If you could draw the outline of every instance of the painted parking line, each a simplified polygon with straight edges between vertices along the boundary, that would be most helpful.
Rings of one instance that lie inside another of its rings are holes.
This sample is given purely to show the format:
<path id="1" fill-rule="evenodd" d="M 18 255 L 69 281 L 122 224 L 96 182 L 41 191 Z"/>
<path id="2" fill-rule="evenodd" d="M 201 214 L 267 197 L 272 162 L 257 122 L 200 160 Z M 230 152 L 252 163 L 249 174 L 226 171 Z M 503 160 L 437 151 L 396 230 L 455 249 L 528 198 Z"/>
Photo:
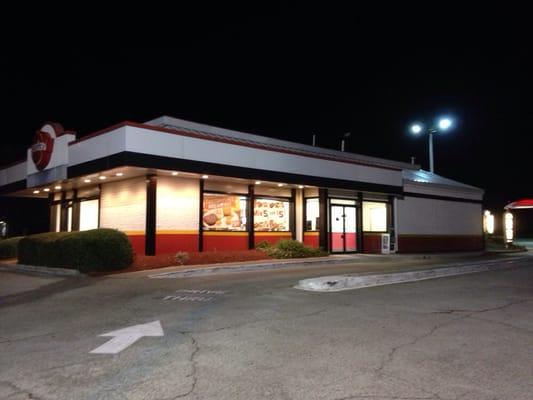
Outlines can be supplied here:
<path id="1" fill-rule="evenodd" d="M 219 290 L 199 289 L 180 289 L 175 291 L 176 294 L 168 295 L 162 298 L 162 300 L 170 301 L 191 302 L 207 302 L 211 301 L 215 299 L 217 295 L 223 295 L 228 293 L 228 291 Z"/>
<path id="2" fill-rule="evenodd" d="M 229 293 L 227 292 L 229 291 L 217 290 L 196 289 L 195 289 L 180 289 L 175 291 L 178 293 L 182 293 L 201 294 L 212 294 L 216 295 Z"/>
<path id="3" fill-rule="evenodd" d="M 210 301 L 214 299 L 213 297 L 190 296 L 176 296 L 171 295 L 161 298 L 164 300 L 176 301 L 189 302 L 206 302 Z"/>

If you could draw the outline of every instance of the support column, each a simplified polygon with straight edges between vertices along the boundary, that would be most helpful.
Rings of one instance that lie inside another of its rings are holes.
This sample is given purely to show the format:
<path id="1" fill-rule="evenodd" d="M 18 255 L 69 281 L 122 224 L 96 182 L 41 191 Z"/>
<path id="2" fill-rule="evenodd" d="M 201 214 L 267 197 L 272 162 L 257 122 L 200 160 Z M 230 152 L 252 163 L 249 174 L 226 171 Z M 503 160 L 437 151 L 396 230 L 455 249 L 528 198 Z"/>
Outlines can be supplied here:
<path id="1" fill-rule="evenodd" d="M 357 251 L 362 253 L 364 250 L 364 244 L 363 221 L 363 193 L 358 191 L 357 198 L 356 218 L 357 244 Z"/>
<path id="2" fill-rule="evenodd" d="M 156 251 L 156 203 L 157 181 L 157 177 L 154 175 L 148 175 L 146 178 L 146 214 L 145 237 L 145 255 L 155 255 Z"/>
<path id="3" fill-rule="evenodd" d="M 74 188 L 73 192 L 72 205 L 72 231 L 79 231 L 80 223 L 80 203 L 77 198 L 78 190 Z"/>
<path id="4" fill-rule="evenodd" d="M 296 241 L 296 189 L 292 189 L 291 192 L 291 199 L 289 213 L 289 225 L 291 232 L 291 238 Z"/>
<path id="5" fill-rule="evenodd" d="M 303 199 L 303 189 L 296 189 L 295 204 L 295 239 L 303 243 L 304 235 L 304 225 L 305 205 Z"/>
<path id="6" fill-rule="evenodd" d="M 65 233 L 68 229 L 68 203 L 66 199 L 66 191 L 61 192 L 60 209 L 60 231 Z"/>
<path id="7" fill-rule="evenodd" d="M 319 232 L 319 247 L 326 251 L 329 251 L 328 228 L 327 230 L 328 208 L 327 202 L 328 196 L 328 190 L 323 188 L 319 188 L 319 224 L 318 228 Z"/>
<path id="8" fill-rule="evenodd" d="M 390 235 L 390 239 L 389 246 L 390 252 L 396 252 L 396 237 L 395 233 L 396 229 L 395 224 L 395 211 L 394 207 L 395 203 L 394 201 L 395 197 L 391 195 L 389 198 L 387 220 L 387 229 Z"/>
<path id="9" fill-rule="evenodd" d="M 254 219 L 254 215 L 255 193 L 255 185 L 248 185 L 248 200 L 247 209 L 248 243 L 248 249 L 255 249 L 255 240 Z"/>
<path id="10" fill-rule="evenodd" d="M 199 220 L 198 218 L 199 224 L 198 246 L 198 251 L 201 252 L 203 251 L 203 213 L 204 191 L 204 180 L 200 178 L 199 183 Z"/>
<path id="11" fill-rule="evenodd" d="M 50 193 L 48 194 L 49 214 L 49 231 L 51 232 L 55 232 L 56 226 L 56 215 L 57 209 L 56 211 L 54 204 L 53 206 L 54 197 L 54 193 Z"/>

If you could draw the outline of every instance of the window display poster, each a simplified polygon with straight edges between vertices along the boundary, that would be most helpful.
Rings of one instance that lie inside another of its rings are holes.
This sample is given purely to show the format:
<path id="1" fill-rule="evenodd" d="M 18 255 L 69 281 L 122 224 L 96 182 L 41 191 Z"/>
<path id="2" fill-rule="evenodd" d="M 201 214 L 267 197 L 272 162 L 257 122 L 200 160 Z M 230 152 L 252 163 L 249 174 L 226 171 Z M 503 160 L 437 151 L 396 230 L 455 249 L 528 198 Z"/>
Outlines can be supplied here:
<path id="1" fill-rule="evenodd" d="M 254 231 L 290 231 L 289 222 L 289 202 L 280 200 L 268 199 L 257 199 L 254 203 Z"/>
<path id="2" fill-rule="evenodd" d="M 246 198 L 240 196 L 217 194 L 213 194 L 205 193 L 203 201 L 203 218 L 202 216 L 203 229 L 208 230 L 221 230 L 246 231 Z"/>

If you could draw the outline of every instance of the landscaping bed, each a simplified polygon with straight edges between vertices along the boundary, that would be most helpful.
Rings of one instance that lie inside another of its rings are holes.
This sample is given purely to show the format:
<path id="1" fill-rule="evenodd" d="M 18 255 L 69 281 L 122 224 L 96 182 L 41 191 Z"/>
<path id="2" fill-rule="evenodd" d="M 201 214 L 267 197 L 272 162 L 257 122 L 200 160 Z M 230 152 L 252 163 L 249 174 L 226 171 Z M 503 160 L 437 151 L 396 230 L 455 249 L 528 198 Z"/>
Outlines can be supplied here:
<path id="1" fill-rule="evenodd" d="M 273 258 L 263 252 L 256 250 L 245 250 L 241 251 L 215 251 L 193 252 L 188 252 L 188 259 L 182 265 L 188 266 L 223 263 L 242 262 L 260 260 L 267 260 Z M 116 272 L 132 272 L 180 265 L 175 258 L 175 253 L 169 253 L 152 256 L 136 255 L 132 265 L 127 268 Z M 101 275 L 101 273 L 97 273 L 92 275 Z"/>

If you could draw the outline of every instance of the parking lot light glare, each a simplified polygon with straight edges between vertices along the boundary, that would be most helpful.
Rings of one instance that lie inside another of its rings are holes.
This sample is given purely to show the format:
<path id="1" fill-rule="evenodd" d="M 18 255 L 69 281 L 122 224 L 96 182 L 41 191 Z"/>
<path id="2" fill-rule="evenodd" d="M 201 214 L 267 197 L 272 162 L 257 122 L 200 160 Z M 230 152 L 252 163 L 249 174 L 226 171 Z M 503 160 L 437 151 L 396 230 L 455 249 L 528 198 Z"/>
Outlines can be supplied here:
<path id="1" fill-rule="evenodd" d="M 441 118 L 438 124 L 440 130 L 446 130 L 450 128 L 452 124 L 452 120 L 448 118 Z"/>
<path id="2" fill-rule="evenodd" d="M 414 134 L 420 134 L 422 130 L 422 129 L 421 125 L 417 124 L 413 124 L 411 127 L 411 132 Z"/>

